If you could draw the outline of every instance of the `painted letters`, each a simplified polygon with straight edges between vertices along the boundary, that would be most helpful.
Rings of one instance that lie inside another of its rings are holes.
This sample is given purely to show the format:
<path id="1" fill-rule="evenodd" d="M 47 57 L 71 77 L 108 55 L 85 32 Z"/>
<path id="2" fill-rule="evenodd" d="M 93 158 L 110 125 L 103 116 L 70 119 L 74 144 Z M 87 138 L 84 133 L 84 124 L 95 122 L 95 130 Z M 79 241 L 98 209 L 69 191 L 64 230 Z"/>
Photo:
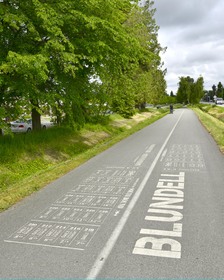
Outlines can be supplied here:
<path id="1" fill-rule="evenodd" d="M 161 177 L 166 177 L 159 180 L 156 190 L 152 199 L 154 201 L 159 201 L 150 204 L 145 220 L 150 222 L 161 223 L 166 227 L 171 223 L 173 230 L 162 230 L 160 226 L 159 229 L 142 228 L 140 231 L 140 235 L 144 235 L 144 237 L 140 237 L 136 242 L 133 252 L 133 254 L 150 256 L 170 258 L 181 258 L 181 245 L 180 241 L 177 241 L 176 238 L 182 238 L 182 223 L 179 222 L 183 219 L 183 214 L 179 210 L 183 210 L 184 194 L 184 181 L 185 173 L 181 172 L 178 174 L 162 174 Z"/>

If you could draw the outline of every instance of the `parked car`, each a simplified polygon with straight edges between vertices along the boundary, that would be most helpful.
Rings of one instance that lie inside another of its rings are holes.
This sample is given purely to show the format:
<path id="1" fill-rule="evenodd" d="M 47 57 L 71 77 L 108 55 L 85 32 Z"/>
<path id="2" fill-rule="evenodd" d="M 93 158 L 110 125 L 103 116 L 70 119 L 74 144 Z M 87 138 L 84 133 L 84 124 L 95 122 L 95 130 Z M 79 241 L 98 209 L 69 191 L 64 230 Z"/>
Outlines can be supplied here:
<path id="1" fill-rule="evenodd" d="M 26 119 L 18 119 L 18 120 L 10 122 L 11 130 L 14 133 L 28 133 L 32 131 L 32 119 L 24 120 Z M 44 129 L 46 129 L 53 126 L 53 123 L 49 121 L 45 120 L 41 120 L 41 127 Z"/>
<path id="2" fill-rule="evenodd" d="M 215 104 L 216 103 L 217 105 L 221 105 L 224 104 L 224 100 L 221 98 L 216 98 Z"/>
<path id="3" fill-rule="evenodd" d="M 42 117 L 41 120 L 41 125 L 42 129 L 47 129 L 54 126 L 55 125 L 53 121 L 49 120 L 51 119 L 49 118 Z"/>
<path id="4" fill-rule="evenodd" d="M 20 119 L 10 122 L 11 127 L 11 131 L 14 133 L 26 133 L 31 132 L 32 128 L 32 121 L 31 119 L 27 120 L 23 119 Z"/>

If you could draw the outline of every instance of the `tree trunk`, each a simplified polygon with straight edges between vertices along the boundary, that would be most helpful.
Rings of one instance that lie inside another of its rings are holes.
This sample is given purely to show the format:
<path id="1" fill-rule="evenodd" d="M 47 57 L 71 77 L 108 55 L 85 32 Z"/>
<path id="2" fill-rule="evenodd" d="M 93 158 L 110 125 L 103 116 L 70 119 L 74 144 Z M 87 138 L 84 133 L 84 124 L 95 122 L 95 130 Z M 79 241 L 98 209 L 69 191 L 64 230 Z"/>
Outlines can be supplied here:
<path id="1" fill-rule="evenodd" d="M 32 128 L 35 132 L 36 131 L 41 129 L 41 116 L 37 110 L 35 109 L 37 108 L 33 108 L 32 111 Z"/>

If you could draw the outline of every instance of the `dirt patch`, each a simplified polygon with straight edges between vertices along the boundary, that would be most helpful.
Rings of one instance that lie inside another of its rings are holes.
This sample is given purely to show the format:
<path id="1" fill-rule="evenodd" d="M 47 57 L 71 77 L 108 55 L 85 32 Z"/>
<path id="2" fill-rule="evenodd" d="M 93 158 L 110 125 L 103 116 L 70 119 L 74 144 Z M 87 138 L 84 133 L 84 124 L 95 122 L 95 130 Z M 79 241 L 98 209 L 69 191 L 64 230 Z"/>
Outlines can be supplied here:
<path id="1" fill-rule="evenodd" d="M 86 131 L 88 132 L 85 132 L 82 136 L 84 139 L 83 143 L 89 146 L 92 146 L 109 137 L 110 135 L 107 133 L 102 131 L 96 132 Z"/>
<path id="2" fill-rule="evenodd" d="M 224 113 L 222 113 L 218 115 L 218 119 L 223 122 L 224 122 Z"/>
<path id="3" fill-rule="evenodd" d="M 131 121 L 131 118 L 130 120 L 117 120 L 112 122 L 112 126 L 121 128 L 123 127 L 129 129 L 133 126 L 130 125 Z"/>
<path id="4" fill-rule="evenodd" d="M 131 129 L 134 125 L 145 120 L 145 119 L 150 118 L 153 114 L 150 112 L 144 112 L 140 114 L 138 113 L 133 116 L 129 119 L 122 119 L 114 121 L 113 121 L 112 125 L 116 127 L 123 127 L 127 129 Z"/>
<path id="5" fill-rule="evenodd" d="M 139 122 L 143 121 L 148 118 L 150 118 L 153 114 L 150 112 L 144 112 L 140 114 L 139 113 L 133 116 L 132 119 L 136 121 L 135 122 L 139 123 Z"/>

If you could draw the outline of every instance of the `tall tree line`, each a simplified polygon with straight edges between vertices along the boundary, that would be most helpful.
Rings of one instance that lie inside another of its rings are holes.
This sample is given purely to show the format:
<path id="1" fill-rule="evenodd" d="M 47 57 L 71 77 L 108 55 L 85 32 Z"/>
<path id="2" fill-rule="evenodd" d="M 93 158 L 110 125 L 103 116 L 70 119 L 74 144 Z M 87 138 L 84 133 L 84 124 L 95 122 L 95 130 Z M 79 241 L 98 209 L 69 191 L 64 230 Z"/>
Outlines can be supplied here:
<path id="1" fill-rule="evenodd" d="M 139 6 L 138 1 L 120 0 L 25 0 L 0 0 L 0 129 L 4 124 L 3 119 L 8 118 L 15 119 L 25 111 L 32 112 L 33 128 L 40 129 L 40 115 L 49 110 L 57 117 L 58 122 L 64 121 L 71 125 L 80 126 L 87 122 L 92 114 L 93 108 L 102 108 L 106 105 L 125 116 L 131 116 L 134 112 L 134 108 L 144 106 L 144 102 L 155 102 L 165 95 L 166 85 L 160 55 L 163 50 L 158 41 L 157 33 L 158 29 L 154 16 L 153 1 L 149 0 L 145 2 L 144 6 Z"/>
<path id="2" fill-rule="evenodd" d="M 213 97 L 215 96 L 220 98 L 224 98 L 224 88 L 222 83 L 220 82 L 216 85 L 218 86 L 214 85 L 212 87 L 212 92 L 211 90 L 210 95 L 211 99 L 215 98 Z"/>
<path id="3" fill-rule="evenodd" d="M 177 102 L 182 103 L 189 104 L 187 103 L 195 104 L 199 103 L 199 102 L 204 95 L 204 80 L 202 76 L 200 76 L 195 82 L 194 79 L 189 76 L 185 77 L 180 77 L 179 81 L 179 85 L 177 93 Z"/>
<path id="4" fill-rule="evenodd" d="M 214 83 L 210 90 L 205 90 L 204 93 L 204 101 L 214 101 L 217 97 L 219 98 L 223 98 L 224 100 L 224 87 L 222 83 L 220 82 L 218 82 L 217 87 Z"/>

